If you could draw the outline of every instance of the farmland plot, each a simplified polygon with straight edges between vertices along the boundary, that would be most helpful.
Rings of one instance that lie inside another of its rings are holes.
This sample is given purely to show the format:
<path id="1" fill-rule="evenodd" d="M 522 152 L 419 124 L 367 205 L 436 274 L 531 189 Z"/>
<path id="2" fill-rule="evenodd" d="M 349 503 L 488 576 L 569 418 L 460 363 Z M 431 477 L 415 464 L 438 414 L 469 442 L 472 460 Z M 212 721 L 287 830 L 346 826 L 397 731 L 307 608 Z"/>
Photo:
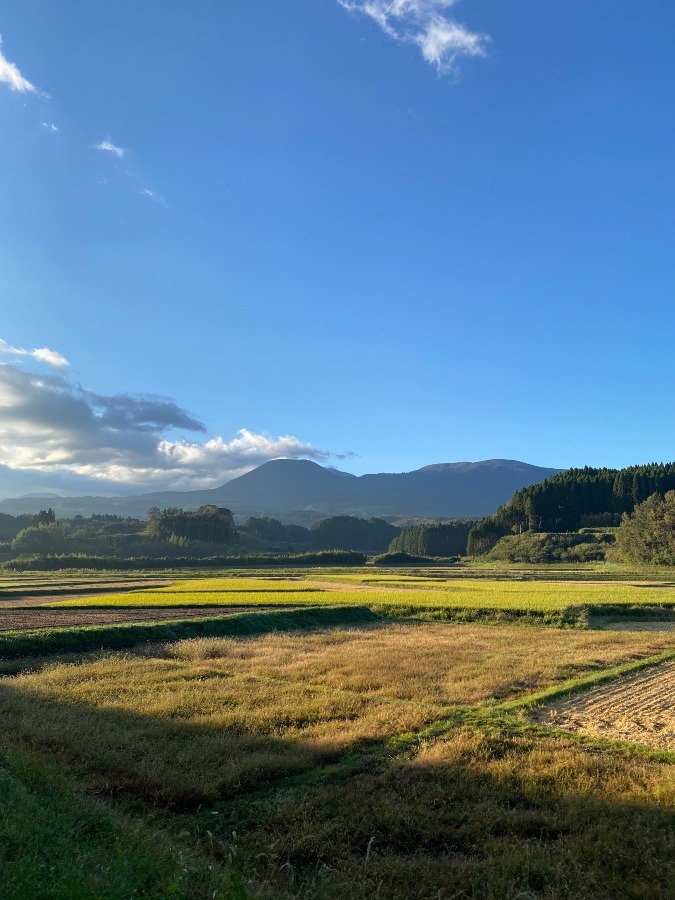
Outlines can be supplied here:
<path id="1" fill-rule="evenodd" d="M 643 744 L 664 750 L 675 751 L 675 662 L 667 662 L 648 670 L 625 676 L 580 695 L 548 705 L 535 716 L 537 721 L 572 731 L 594 736 Z"/>

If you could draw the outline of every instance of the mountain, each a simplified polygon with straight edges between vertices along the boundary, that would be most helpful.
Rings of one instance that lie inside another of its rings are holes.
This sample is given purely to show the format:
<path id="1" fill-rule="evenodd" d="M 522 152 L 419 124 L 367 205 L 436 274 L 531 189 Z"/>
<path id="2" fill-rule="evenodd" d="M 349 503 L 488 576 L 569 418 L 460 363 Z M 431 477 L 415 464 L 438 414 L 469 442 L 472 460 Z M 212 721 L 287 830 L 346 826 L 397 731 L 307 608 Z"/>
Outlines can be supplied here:
<path id="1" fill-rule="evenodd" d="M 0 512 L 12 514 L 33 513 L 51 506 L 59 518 L 105 513 L 125 516 L 146 517 L 148 508 L 177 506 L 191 510 L 207 504 L 229 507 L 237 516 L 266 515 L 306 524 L 329 515 L 348 514 L 367 517 L 376 516 L 387 518 L 412 517 L 448 518 L 455 517 L 482 517 L 492 513 L 519 489 L 542 481 L 562 470 L 539 467 L 512 460 L 496 460 L 435 464 L 407 473 L 352 475 L 305 460 L 280 460 L 271 461 L 217 488 L 197 491 L 165 491 L 125 497 L 62 497 L 46 496 L 4 500 L 0 502 Z"/>

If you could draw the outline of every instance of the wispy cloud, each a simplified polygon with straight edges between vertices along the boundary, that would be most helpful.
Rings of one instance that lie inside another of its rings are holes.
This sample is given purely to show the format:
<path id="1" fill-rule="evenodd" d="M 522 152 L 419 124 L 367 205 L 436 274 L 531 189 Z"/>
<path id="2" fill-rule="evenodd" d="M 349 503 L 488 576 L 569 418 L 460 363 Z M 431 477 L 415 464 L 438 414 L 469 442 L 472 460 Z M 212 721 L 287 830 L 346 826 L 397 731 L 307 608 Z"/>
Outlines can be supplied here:
<path id="1" fill-rule="evenodd" d="M 31 358 L 57 368 L 64 368 L 70 365 L 67 359 L 59 353 L 48 348 L 40 348 L 29 350 L 12 346 L 0 338 L 0 355 L 4 355 L 18 357 Z"/>
<path id="2" fill-rule="evenodd" d="M 388 36 L 397 41 L 417 46 L 425 60 L 436 68 L 440 74 L 456 73 L 459 59 L 463 57 L 485 57 L 490 38 L 486 35 L 469 30 L 449 16 L 447 12 L 458 0 L 337 0 L 341 7 L 352 13 L 364 15 L 375 21 Z"/>
<path id="3" fill-rule="evenodd" d="M 167 208 L 168 205 L 162 196 L 151 190 L 147 188 L 143 188 L 141 192 L 143 195 Z"/>
<path id="4" fill-rule="evenodd" d="M 59 131 L 59 127 L 53 123 L 42 122 L 42 127 L 48 131 L 52 133 L 56 133 Z"/>
<path id="5" fill-rule="evenodd" d="M 52 476 L 55 489 L 67 485 L 71 491 L 90 490 L 93 483 L 107 490 L 161 488 L 186 489 L 215 487 L 265 462 L 280 457 L 327 461 L 338 456 L 288 434 L 277 436 L 241 429 L 229 441 L 220 436 L 207 436 L 206 429 L 196 416 L 167 397 L 145 394 L 100 395 L 60 372 L 38 373 L 23 365 L 0 362 L 0 471 Z M 66 364 L 64 357 L 52 350 L 27 351 L 2 342 L 0 351 L 6 355 L 46 361 L 58 368 Z M 172 436 L 172 432 L 189 433 L 190 438 Z"/>
<path id="6" fill-rule="evenodd" d="M 2 39 L 0 36 L 0 82 L 8 85 L 11 90 L 23 93 L 38 93 L 38 89 L 29 81 L 24 77 L 16 65 L 8 60 L 4 55 L 1 49 L 2 45 Z"/>
<path id="7" fill-rule="evenodd" d="M 110 152 L 118 158 L 123 158 L 126 153 L 126 149 L 116 145 L 109 138 L 96 145 L 96 149 L 106 152 Z"/>

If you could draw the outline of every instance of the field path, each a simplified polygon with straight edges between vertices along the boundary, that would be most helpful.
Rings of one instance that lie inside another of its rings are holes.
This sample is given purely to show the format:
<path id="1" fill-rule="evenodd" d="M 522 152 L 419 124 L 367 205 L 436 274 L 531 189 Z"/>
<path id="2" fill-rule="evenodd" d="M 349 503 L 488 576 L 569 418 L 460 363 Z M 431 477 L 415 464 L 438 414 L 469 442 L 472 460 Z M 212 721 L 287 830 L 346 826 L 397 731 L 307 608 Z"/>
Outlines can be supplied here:
<path id="1" fill-rule="evenodd" d="M 535 717 L 537 722 L 589 735 L 644 744 L 664 750 L 675 750 L 675 662 L 669 662 L 648 670 L 625 676 L 581 695 L 547 705 Z"/>

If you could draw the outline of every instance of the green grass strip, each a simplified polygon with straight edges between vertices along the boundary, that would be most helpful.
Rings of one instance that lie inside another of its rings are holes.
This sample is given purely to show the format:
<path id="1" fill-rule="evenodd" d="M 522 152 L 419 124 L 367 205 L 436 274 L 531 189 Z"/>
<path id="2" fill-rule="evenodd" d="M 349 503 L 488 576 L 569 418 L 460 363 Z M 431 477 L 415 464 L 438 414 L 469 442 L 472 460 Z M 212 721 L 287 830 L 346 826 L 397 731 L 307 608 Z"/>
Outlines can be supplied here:
<path id="1" fill-rule="evenodd" d="M 84 652 L 103 649 L 124 649 L 148 642 L 163 642 L 202 637 L 248 636 L 277 631 L 365 624 L 379 621 L 379 616 L 366 607 L 344 606 L 322 606 L 288 610 L 259 611 L 226 615 L 219 617 L 199 618 L 158 622 L 41 629 L 30 631 L 17 631 L 0 634 L 0 660 L 68 652 Z"/>

